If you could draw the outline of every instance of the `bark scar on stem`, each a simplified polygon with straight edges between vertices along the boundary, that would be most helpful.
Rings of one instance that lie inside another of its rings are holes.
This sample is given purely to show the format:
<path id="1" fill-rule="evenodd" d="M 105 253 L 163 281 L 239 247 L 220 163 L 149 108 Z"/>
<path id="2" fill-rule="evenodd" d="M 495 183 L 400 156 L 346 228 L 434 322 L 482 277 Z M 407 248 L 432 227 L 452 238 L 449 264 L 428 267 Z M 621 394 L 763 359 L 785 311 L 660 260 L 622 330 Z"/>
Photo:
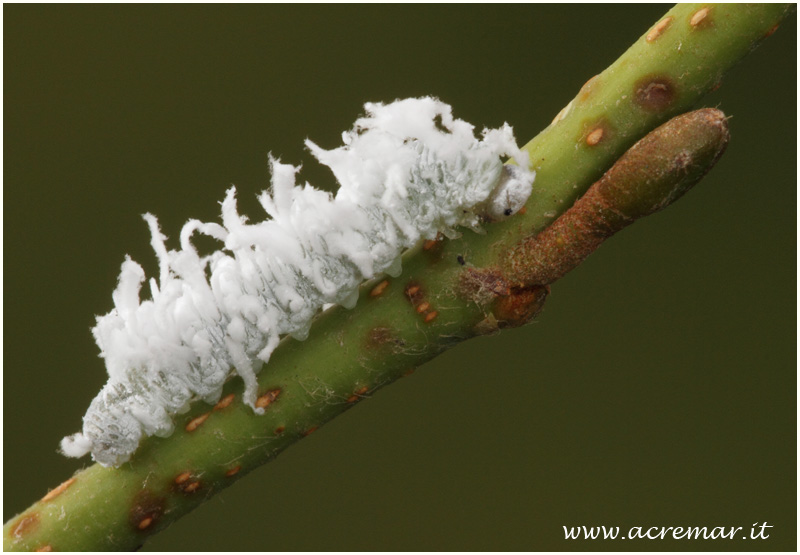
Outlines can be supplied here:
<path id="1" fill-rule="evenodd" d="M 487 308 L 487 316 L 473 328 L 474 332 L 481 335 L 491 334 L 500 329 L 521 326 L 527 323 L 540 312 L 549 292 L 549 287 L 538 285 L 530 285 L 516 286 L 510 283 L 498 268 L 488 268 L 482 269 L 468 268 L 461 274 L 459 287 L 462 295 Z"/>
<path id="2" fill-rule="evenodd" d="M 635 103 L 645 110 L 651 112 L 660 112 L 666 110 L 671 106 L 677 95 L 676 88 L 671 79 L 663 75 L 657 76 L 648 76 L 638 81 L 634 87 L 634 99 Z"/>
<path id="3" fill-rule="evenodd" d="M 150 528 L 164 513 L 164 499 L 155 495 L 147 489 L 139 491 L 134 497 L 132 505 L 129 512 L 129 522 L 134 529 L 138 531 L 144 531 Z"/>
<path id="4" fill-rule="evenodd" d="M 38 527 L 40 521 L 38 513 L 34 512 L 23 515 L 16 523 L 15 523 L 10 532 L 11 535 L 18 539 L 23 537 L 31 532 Z"/>

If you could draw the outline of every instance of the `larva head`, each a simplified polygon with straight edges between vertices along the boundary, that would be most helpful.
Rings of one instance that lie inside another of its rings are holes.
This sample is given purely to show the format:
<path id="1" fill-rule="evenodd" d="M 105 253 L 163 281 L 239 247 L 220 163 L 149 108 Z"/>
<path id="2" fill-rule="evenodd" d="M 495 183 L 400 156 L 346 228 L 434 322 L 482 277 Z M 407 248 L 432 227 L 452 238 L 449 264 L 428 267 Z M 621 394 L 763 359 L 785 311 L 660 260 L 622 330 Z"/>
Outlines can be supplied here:
<path id="1" fill-rule="evenodd" d="M 535 178 L 535 170 L 526 170 L 517 165 L 505 164 L 499 182 L 491 194 L 481 206 L 479 212 L 483 219 L 490 222 L 502 221 L 514 215 L 522 209 L 530 196 L 532 183 Z"/>

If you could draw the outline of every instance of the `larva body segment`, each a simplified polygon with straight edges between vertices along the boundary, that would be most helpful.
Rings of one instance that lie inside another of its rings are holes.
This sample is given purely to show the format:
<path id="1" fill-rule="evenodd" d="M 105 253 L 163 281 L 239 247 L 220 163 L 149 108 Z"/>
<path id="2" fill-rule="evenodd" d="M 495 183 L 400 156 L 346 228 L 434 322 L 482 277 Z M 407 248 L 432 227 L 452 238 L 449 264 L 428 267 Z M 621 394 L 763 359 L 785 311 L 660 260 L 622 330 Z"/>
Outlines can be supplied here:
<path id="1" fill-rule="evenodd" d="M 520 209 L 530 192 L 535 173 L 527 169 L 527 157 L 516 145 L 510 126 L 484 131 L 482 139 L 475 139 L 472 125 L 452 117 L 451 107 L 431 97 L 365 105 L 367 116 L 357 120 L 352 130 L 343 134 L 344 146 L 327 151 L 308 141 L 308 149 L 322 163 L 330 167 L 341 186 L 335 196 L 296 182 L 298 168 L 271 160 L 271 192 L 263 192 L 258 199 L 270 218 L 252 225 L 236 211 L 235 190 L 230 188 L 222 205 L 222 225 L 191 220 L 182 228 L 179 250 L 168 250 L 155 217 L 146 214 L 160 268 L 159 280 L 150 279 L 151 299 L 140 301 L 140 289 L 146 278 L 140 265 L 128 258 L 123 263 L 111 313 L 99 318 L 93 332 L 107 367 L 110 379 L 91 404 L 84 420 L 83 431 L 62 440 L 62 452 L 75 458 L 91 452 L 94 459 L 105 466 L 117 466 L 129 459 L 144 436 L 172 434 L 174 415 L 184 412 L 195 399 L 217 403 L 226 379 L 237 373 L 245 382 L 244 400 L 258 413 L 256 374 L 286 333 L 303 340 L 315 316 L 330 303 L 353 307 L 360 283 L 382 273 L 399 274 L 401 253 L 422 239 L 434 239 L 438 233 L 453 234 L 458 227 L 476 227 L 484 215 Z M 196 231 L 222 241 L 225 248 L 201 258 L 190 241 Z M 502 156 L 514 156 L 520 167 L 503 171 Z"/>

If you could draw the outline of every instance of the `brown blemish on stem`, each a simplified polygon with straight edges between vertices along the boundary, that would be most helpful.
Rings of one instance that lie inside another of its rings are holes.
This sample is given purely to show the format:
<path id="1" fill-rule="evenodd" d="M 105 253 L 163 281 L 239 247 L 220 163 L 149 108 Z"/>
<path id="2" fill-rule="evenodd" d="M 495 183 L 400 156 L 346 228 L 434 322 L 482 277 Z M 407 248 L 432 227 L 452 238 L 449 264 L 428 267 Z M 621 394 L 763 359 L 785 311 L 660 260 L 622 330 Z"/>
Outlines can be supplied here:
<path id="1" fill-rule="evenodd" d="M 210 412 L 196 417 L 189 421 L 185 427 L 186 432 L 193 432 L 207 420 L 210 415 Z"/>
<path id="2" fill-rule="evenodd" d="M 42 502 L 46 502 L 56 498 L 69 488 L 76 480 L 76 478 L 71 478 L 64 482 L 52 490 L 47 493 L 41 500 Z"/>
<path id="3" fill-rule="evenodd" d="M 39 514 L 34 512 L 21 516 L 10 530 L 10 534 L 16 538 L 19 539 L 30 533 L 38 527 L 39 523 Z"/>
<path id="4" fill-rule="evenodd" d="M 129 522 L 134 529 L 141 531 L 148 529 L 164 514 L 164 500 L 154 495 L 148 490 L 140 490 L 134 497 L 133 502 L 128 516 Z"/>
<path id="5" fill-rule="evenodd" d="M 200 481 L 196 479 L 193 479 L 192 475 L 188 471 L 180 474 L 174 479 L 175 489 L 183 493 L 192 493 L 198 489 L 201 485 Z"/>
<path id="6" fill-rule="evenodd" d="M 710 12 L 710 7 L 704 7 L 694 12 L 690 17 L 689 24 L 694 28 L 704 27 L 710 24 L 711 21 L 709 16 Z"/>
<path id="7" fill-rule="evenodd" d="M 318 426 L 314 426 L 308 429 L 309 430 L 304 431 L 302 435 L 305 437 L 310 435 L 318 429 Z"/>
<path id="8" fill-rule="evenodd" d="M 49 544 L 45 544 L 45 545 L 39 547 L 34 551 L 39 552 L 50 552 L 54 551 L 53 547 Z"/>
<path id="9" fill-rule="evenodd" d="M 566 118 L 571 110 L 573 105 L 571 100 L 565 107 L 561 109 L 551 122 L 551 125 L 554 125 L 559 122 Z"/>
<path id="10" fill-rule="evenodd" d="M 445 242 L 444 234 L 438 233 L 435 239 L 423 241 L 422 250 L 428 260 L 433 263 L 438 262 L 441 258 L 441 256 Z"/>
<path id="11" fill-rule="evenodd" d="M 772 28 L 770 28 L 764 36 L 764 38 L 768 38 L 769 37 L 777 31 L 780 25 L 779 24 L 775 24 Z"/>
<path id="12" fill-rule="evenodd" d="M 478 304 L 486 307 L 486 316 L 472 328 L 475 335 L 491 335 L 503 328 L 522 326 L 540 312 L 550 290 L 546 287 L 538 284 L 513 286 L 509 280 L 498 267 L 479 269 L 469 269 L 460 276 L 460 292 Z"/>
<path id="13" fill-rule="evenodd" d="M 266 408 L 275 401 L 278 397 L 282 389 L 277 389 L 271 390 L 264 394 L 258 397 L 255 403 L 256 408 Z"/>
<path id="14" fill-rule="evenodd" d="M 497 322 L 499 328 L 519 327 L 527 323 L 541 311 L 549 291 L 547 286 L 536 285 L 531 287 L 514 288 L 509 295 L 498 297 L 492 307 L 493 315 Z"/>
<path id="15" fill-rule="evenodd" d="M 389 280 L 383 280 L 370 291 L 370 297 L 376 297 L 380 296 L 389 285 Z"/>
<path id="16" fill-rule="evenodd" d="M 586 101 L 598 87 L 597 88 L 598 83 L 599 75 L 595 75 L 586 82 L 581 88 L 578 94 L 579 101 Z"/>
<path id="17" fill-rule="evenodd" d="M 604 129 L 601 127 L 596 127 L 590 131 L 585 140 L 585 141 L 588 146 L 594 146 L 598 144 L 602 139 L 604 135 Z"/>
<path id="18" fill-rule="evenodd" d="M 222 398 L 215 406 L 213 410 L 219 411 L 224 409 L 231 405 L 235 398 L 235 394 L 230 394 Z"/>
<path id="19" fill-rule="evenodd" d="M 412 282 L 410 282 L 405 289 L 406 296 L 409 300 L 417 313 L 423 315 L 423 320 L 427 323 L 433 320 L 439 313 L 435 311 L 429 311 L 431 307 L 430 303 L 424 300 L 425 295 L 419 284 Z"/>
<path id="20" fill-rule="evenodd" d="M 370 389 L 366 386 L 362 386 L 353 393 L 347 400 L 348 403 L 352 403 L 364 397 L 364 396 L 368 391 Z"/>
<path id="21" fill-rule="evenodd" d="M 499 270 L 495 268 L 487 268 L 481 269 L 471 268 L 467 268 L 461 277 L 461 285 L 464 293 L 476 302 L 480 304 L 487 302 L 497 296 L 502 296 L 510 294 L 511 290 L 510 285 Z"/>
<path id="22" fill-rule="evenodd" d="M 182 489 L 182 491 L 186 493 L 192 493 L 196 491 L 200 488 L 201 484 L 199 481 L 195 481 L 185 485 Z"/>
<path id="23" fill-rule="evenodd" d="M 405 291 L 407 298 L 413 302 L 417 298 L 421 297 L 420 293 L 421 287 L 417 283 L 411 282 L 406 286 Z"/>
<path id="24" fill-rule="evenodd" d="M 285 427 L 284 426 L 280 426 L 276 428 L 274 432 L 276 435 L 280 435 L 285 431 Z"/>
<path id="25" fill-rule="evenodd" d="M 635 103 L 645 110 L 653 112 L 663 111 L 670 107 L 676 96 L 676 90 L 671 80 L 665 76 L 648 76 L 636 82 L 634 86 L 634 99 Z"/>
<path id="26" fill-rule="evenodd" d="M 370 346 L 381 346 L 393 341 L 394 337 L 392 331 L 386 327 L 376 327 L 370 329 L 367 337 L 367 341 Z"/>
<path id="27" fill-rule="evenodd" d="M 225 474 L 227 477 L 231 477 L 235 475 L 241 470 L 241 467 L 242 466 L 238 465 L 228 470 Z"/>
<path id="28" fill-rule="evenodd" d="M 578 140 L 589 147 L 594 147 L 605 144 L 614 136 L 614 128 L 606 118 L 602 118 L 582 121 L 581 134 Z"/>
<path id="29" fill-rule="evenodd" d="M 648 43 L 652 43 L 662 35 L 670 26 L 674 18 L 672 16 L 668 16 L 656 24 L 653 28 L 646 36 L 646 40 Z"/>
<path id="30" fill-rule="evenodd" d="M 365 343 L 368 349 L 372 351 L 386 347 L 391 347 L 393 352 L 399 352 L 405 345 L 405 341 L 396 335 L 395 331 L 388 327 L 377 326 L 368 331 Z"/>

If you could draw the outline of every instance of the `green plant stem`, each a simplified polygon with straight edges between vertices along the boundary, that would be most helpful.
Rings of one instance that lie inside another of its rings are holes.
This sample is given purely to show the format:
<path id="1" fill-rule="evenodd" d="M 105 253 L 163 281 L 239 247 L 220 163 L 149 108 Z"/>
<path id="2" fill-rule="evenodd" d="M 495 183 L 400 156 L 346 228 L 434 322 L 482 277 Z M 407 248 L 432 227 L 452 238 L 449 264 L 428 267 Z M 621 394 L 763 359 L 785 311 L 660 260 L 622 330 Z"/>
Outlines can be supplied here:
<path id="1" fill-rule="evenodd" d="M 396 279 L 379 278 L 363 286 L 357 307 L 350 312 L 337 307 L 320 316 L 306 342 L 285 339 L 259 378 L 261 402 L 268 410 L 259 417 L 241 403 L 242 380 L 230 380 L 222 397 L 233 401 L 213 407 L 199 402 L 177 422 L 177 431 L 169 438 L 148 438 L 130 461 L 116 470 L 93 465 L 13 519 L 4 526 L 4 547 L 8 550 L 83 550 L 132 549 L 211 496 L 378 389 L 464 339 L 526 322 L 541 306 L 547 293 L 546 285 L 530 280 L 525 270 L 509 272 L 515 254 L 528 257 L 551 248 L 529 239 L 554 221 L 636 141 L 669 117 L 685 110 L 719 82 L 722 74 L 773 29 L 789 10 L 783 5 L 733 6 L 715 5 L 694 25 L 703 6 L 681 5 L 668 12 L 673 21 L 654 41 L 643 38 L 596 79 L 584 86 L 567 112 L 525 147 L 539 175 L 525 213 L 489 226 L 487 235 L 466 234 L 458 240 L 422 244 L 405 255 L 404 274 Z M 711 161 L 693 151 L 692 160 L 707 169 Z M 587 248 L 576 236 L 568 254 Z"/>
<path id="2" fill-rule="evenodd" d="M 693 108 L 704 95 L 721 86 L 725 73 L 774 31 L 793 6 L 786 4 L 678 4 L 662 17 L 619 58 L 601 73 L 589 79 L 546 129 L 524 146 L 537 173 L 533 194 L 527 205 L 528 215 L 523 221 L 511 221 L 498 225 L 489 236 L 471 240 L 476 265 L 489 265 L 500 257 L 506 246 L 545 228 L 580 196 L 635 142 L 667 119 Z M 656 29 L 663 24 L 660 33 Z"/>

